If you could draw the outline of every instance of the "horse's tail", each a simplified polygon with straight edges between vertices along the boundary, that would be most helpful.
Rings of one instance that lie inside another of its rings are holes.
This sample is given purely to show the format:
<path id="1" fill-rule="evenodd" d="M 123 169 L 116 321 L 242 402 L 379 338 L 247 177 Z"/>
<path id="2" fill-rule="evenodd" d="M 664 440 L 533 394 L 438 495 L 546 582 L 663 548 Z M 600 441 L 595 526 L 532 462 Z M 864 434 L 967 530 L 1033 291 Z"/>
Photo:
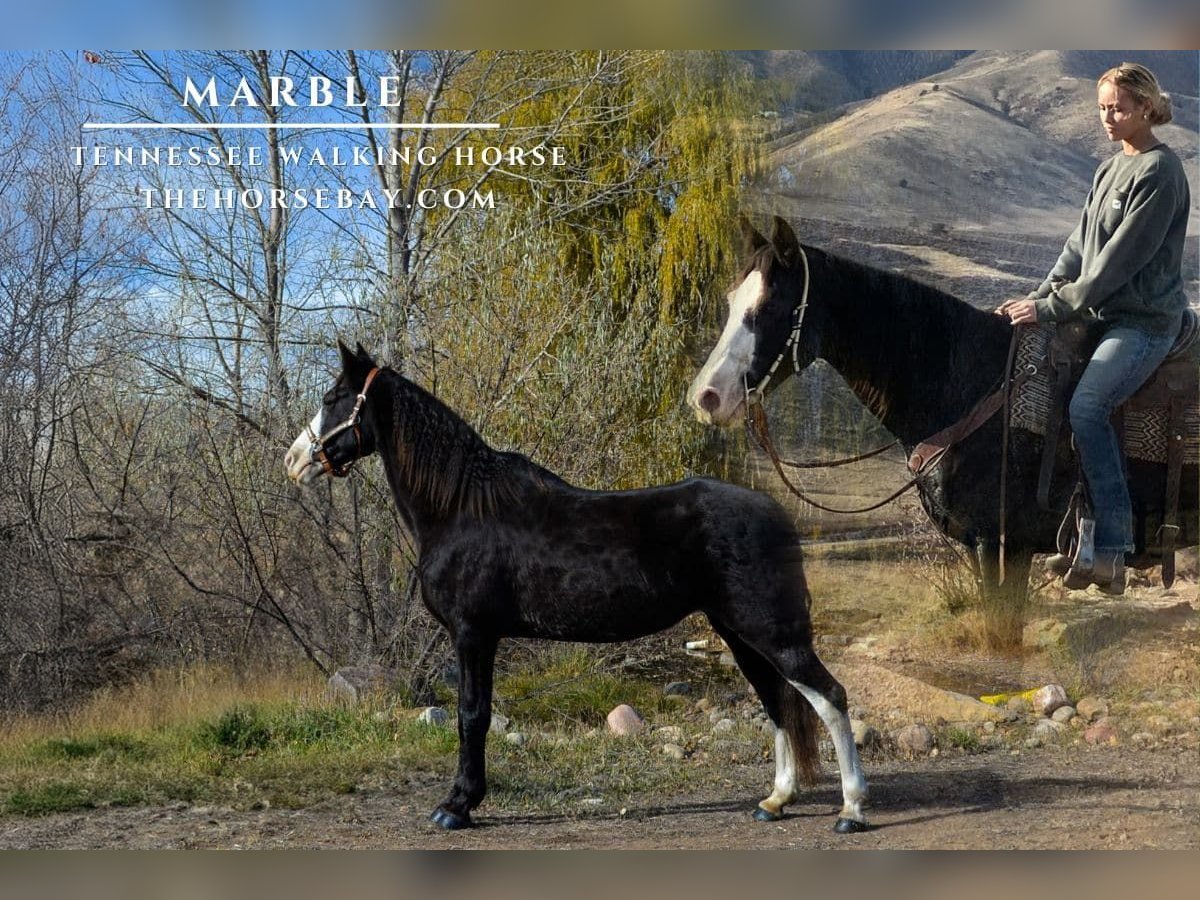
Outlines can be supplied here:
<path id="1" fill-rule="evenodd" d="M 799 691 L 785 681 L 780 702 L 780 719 L 779 726 L 786 734 L 794 754 L 799 773 L 808 786 L 816 785 L 820 772 L 820 761 L 818 743 L 820 720 L 815 710 Z"/>

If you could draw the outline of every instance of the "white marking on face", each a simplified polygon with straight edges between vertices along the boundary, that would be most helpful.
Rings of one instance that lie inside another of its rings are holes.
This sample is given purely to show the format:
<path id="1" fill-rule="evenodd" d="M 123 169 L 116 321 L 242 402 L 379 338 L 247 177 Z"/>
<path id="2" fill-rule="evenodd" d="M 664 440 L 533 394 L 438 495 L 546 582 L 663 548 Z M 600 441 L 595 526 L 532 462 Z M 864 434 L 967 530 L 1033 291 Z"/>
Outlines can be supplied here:
<path id="1" fill-rule="evenodd" d="M 720 339 L 689 389 L 688 400 L 700 421 L 709 424 L 725 425 L 731 421 L 744 402 L 744 378 L 752 362 L 756 339 L 746 320 L 760 307 L 765 295 L 765 286 L 762 273 L 754 269 L 728 296 L 730 307 L 728 318 Z"/>
<path id="2" fill-rule="evenodd" d="M 315 437 L 322 435 L 324 411 L 322 407 L 316 414 L 306 429 L 298 435 L 285 455 L 284 465 L 288 476 L 295 484 L 306 485 L 325 473 L 323 467 L 310 458 L 310 449 Z"/>
<path id="3" fill-rule="evenodd" d="M 859 822 L 866 822 L 861 804 L 867 799 L 868 791 L 855 744 L 848 714 L 837 710 L 824 696 L 811 688 L 796 682 L 788 681 L 807 699 L 824 723 L 830 734 L 835 750 L 839 766 L 844 804 L 840 817 Z"/>

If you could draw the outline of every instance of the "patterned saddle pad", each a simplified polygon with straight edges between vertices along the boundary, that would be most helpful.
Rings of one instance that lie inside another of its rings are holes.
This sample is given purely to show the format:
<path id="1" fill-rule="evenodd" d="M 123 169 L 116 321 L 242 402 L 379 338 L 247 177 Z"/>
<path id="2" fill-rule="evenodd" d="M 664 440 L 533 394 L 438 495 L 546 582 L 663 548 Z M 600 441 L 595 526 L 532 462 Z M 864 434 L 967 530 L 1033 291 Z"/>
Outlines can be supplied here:
<path id="1" fill-rule="evenodd" d="M 1048 354 L 1055 331 L 1051 325 L 1022 328 L 1016 359 L 1016 370 L 1035 372 L 1018 387 L 1014 395 L 1011 416 L 1011 425 L 1045 435 L 1052 391 L 1052 368 Z M 1139 404 L 1132 404 L 1134 408 L 1126 407 L 1124 411 L 1124 448 L 1127 457 L 1165 464 L 1168 438 L 1168 410 L 1165 406 L 1149 407 Z M 1189 464 L 1200 464 L 1200 396 L 1193 396 L 1187 404 L 1184 417 L 1184 461 Z M 1176 359 L 1181 355 L 1194 354 L 1194 344 L 1183 347 L 1185 333 L 1168 359 Z M 1185 330 L 1195 330 L 1196 324 L 1194 316 L 1185 326 Z M 1069 427 L 1064 413 L 1064 427 Z"/>

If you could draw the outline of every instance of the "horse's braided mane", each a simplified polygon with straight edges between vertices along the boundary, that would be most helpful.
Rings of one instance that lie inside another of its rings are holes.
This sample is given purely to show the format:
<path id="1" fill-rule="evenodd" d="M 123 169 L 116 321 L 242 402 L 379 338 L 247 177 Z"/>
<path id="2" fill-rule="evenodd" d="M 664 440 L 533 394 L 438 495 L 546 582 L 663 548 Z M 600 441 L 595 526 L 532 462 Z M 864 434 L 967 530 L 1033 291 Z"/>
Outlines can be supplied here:
<path id="1" fill-rule="evenodd" d="M 430 393 L 389 368 L 393 387 L 392 434 L 395 451 L 394 461 L 405 483 L 415 496 L 423 499 L 432 511 L 439 514 L 461 513 L 476 518 L 491 516 L 518 497 L 521 487 L 531 482 L 543 486 L 542 470 L 519 454 L 497 452 L 460 416 Z"/>

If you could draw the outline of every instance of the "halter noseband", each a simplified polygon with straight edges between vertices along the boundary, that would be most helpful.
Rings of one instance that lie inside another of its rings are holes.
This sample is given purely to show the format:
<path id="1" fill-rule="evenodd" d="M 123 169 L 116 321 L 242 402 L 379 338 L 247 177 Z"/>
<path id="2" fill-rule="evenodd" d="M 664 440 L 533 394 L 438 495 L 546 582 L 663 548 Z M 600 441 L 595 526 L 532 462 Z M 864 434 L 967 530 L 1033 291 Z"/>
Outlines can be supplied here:
<path id="1" fill-rule="evenodd" d="M 755 403 L 762 403 L 765 395 L 765 389 L 790 349 L 794 372 L 799 374 L 800 368 L 798 359 L 799 339 L 803 322 L 807 308 L 810 279 L 809 263 L 803 247 L 798 245 L 803 266 L 804 276 L 804 286 L 799 304 L 792 311 L 793 325 L 787 341 L 763 378 L 752 388 L 745 384 L 746 408 Z"/>
<path id="2" fill-rule="evenodd" d="M 309 450 L 310 460 L 321 464 L 325 472 L 335 477 L 345 477 L 353 464 L 361 455 L 361 435 L 359 427 L 362 406 L 365 402 L 368 390 L 379 371 L 379 367 L 373 367 L 367 375 L 362 390 L 357 396 L 355 404 L 348 418 L 343 422 L 320 436 L 313 434 L 311 423 L 305 430 L 312 442 Z M 329 461 L 324 444 L 347 429 L 353 429 L 356 443 L 356 455 L 344 464 L 336 467 Z"/>

